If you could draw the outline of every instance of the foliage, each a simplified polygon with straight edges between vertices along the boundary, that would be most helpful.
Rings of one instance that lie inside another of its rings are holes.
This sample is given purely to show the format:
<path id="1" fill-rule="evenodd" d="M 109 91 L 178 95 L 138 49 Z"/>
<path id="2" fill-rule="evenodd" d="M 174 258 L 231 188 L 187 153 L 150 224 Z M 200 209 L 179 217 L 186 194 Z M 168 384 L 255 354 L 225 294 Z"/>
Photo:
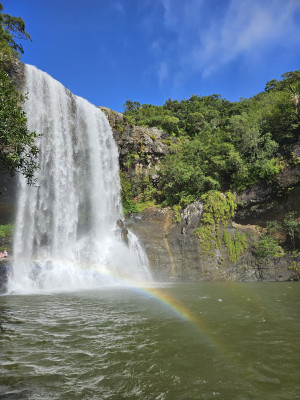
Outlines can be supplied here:
<path id="1" fill-rule="evenodd" d="M 156 194 L 157 190 L 158 189 L 154 188 L 153 184 L 148 174 L 142 173 L 143 174 L 135 175 L 131 180 L 133 198 L 135 198 L 138 202 L 142 202 L 153 201 Z"/>
<path id="2" fill-rule="evenodd" d="M 224 231 L 223 236 L 224 241 L 228 251 L 229 260 L 232 262 L 236 263 L 238 260 L 240 256 L 247 248 L 247 239 L 244 233 L 241 233 L 241 235 L 237 230 L 233 239 L 228 231 Z"/>
<path id="3" fill-rule="evenodd" d="M 22 173 L 31 185 L 34 181 L 34 173 L 37 167 L 37 159 L 38 149 L 35 144 L 35 140 L 38 135 L 34 132 L 30 132 L 27 128 L 27 122 L 25 114 L 21 108 L 24 98 L 17 90 L 13 82 L 9 77 L 6 70 L 10 68 L 13 60 L 23 52 L 22 46 L 16 42 L 16 39 L 31 39 L 26 31 L 24 21 L 20 18 L 14 17 L 3 13 L 3 7 L 0 2 L 0 170 L 10 173 L 12 176 L 17 171 Z"/>
<path id="4" fill-rule="evenodd" d="M 5 225 L 0 225 L 0 251 L 6 250 L 10 249 L 11 243 L 12 245 L 12 238 L 14 226 L 13 224 L 9 224 Z"/>
<path id="5" fill-rule="evenodd" d="M 120 172 L 121 192 L 121 199 L 123 207 L 123 210 L 125 215 L 132 212 L 138 212 L 138 210 L 136 204 L 133 200 L 132 187 L 130 182 L 127 178 L 125 173 L 124 172 Z"/>
<path id="6" fill-rule="evenodd" d="M 121 198 L 123 209 L 125 215 L 131 213 L 141 212 L 147 208 L 155 205 L 155 200 L 153 199 L 153 195 L 152 190 L 156 191 L 151 185 L 148 177 L 142 176 L 141 179 L 144 180 L 146 186 L 145 190 L 141 192 L 135 197 L 133 193 L 133 186 L 131 181 L 127 177 L 125 172 L 120 172 L 121 192 Z M 143 190 L 143 185 L 138 185 L 137 183 L 137 187 L 141 190 Z"/>
<path id="7" fill-rule="evenodd" d="M 263 258 L 270 256 L 273 257 L 279 257 L 285 254 L 281 246 L 279 246 L 277 242 L 272 236 L 268 235 L 263 235 L 259 241 L 255 244 L 256 252 L 257 256 Z"/>
<path id="8" fill-rule="evenodd" d="M 7 14 L 3 13 L 3 7 L 0 2 L 0 66 L 8 68 L 11 64 L 14 58 L 19 58 L 20 54 L 24 53 L 22 45 L 16 41 L 22 39 L 31 40 L 30 36 L 25 30 L 25 24 L 22 18 L 18 17 L 14 17 Z"/>
<path id="9" fill-rule="evenodd" d="M 292 271 L 296 272 L 300 271 L 300 262 L 293 261 L 292 263 L 293 264 L 289 266 L 288 269 Z"/>
<path id="10" fill-rule="evenodd" d="M 0 153 L 0 169 L 7 171 L 12 175 L 18 170 L 26 177 L 28 182 L 32 184 L 34 177 L 34 172 L 36 168 L 36 158 L 39 150 L 35 144 L 35 140 L 38 135 L 34 132 L 29 132 L 26 125 L 27 122 L 25 114 L 20 105 L 24 99 L 22 95 L 18 93 L 13 83 L 9 78 L 6 72 L 0 70 Z"/>
<path id="11" fill-rule="evenodd" d="M 228 222 L 234 216 L 237 205 L 236 206 L 235 198 L 234 194 L 230 192 L 224 194 L 218 191 L 212 190 L 201 197 L 204 203 L 204 212 L 202 218 L 203 224 L 216 224 Z"/>
<path id="12" fill-rule="evenodd" d="M 281 230 L 281 225 L 278 221 L 274 220 L 276 221 L 268 221 L 267 224 L 267 233 L 268 235 L 272 235 L 278 231 L 280 228 Z"/>
<path id="13" fill-rule="evenodd" d="M 175 212 L 174 218 L 174 222 L 176 223 L 180 223 L 181 221 L 181 213 L 180 215 L 181 206 L 179 205 L 174 205 L 173 208 L 174 214 Z"/>
<path id="14" fill-rule="evenodd" d="M 221 247 L 221 239 L 219 229 L 219 224 L 226 224 L 234 215 L 236 208 L 235 196 L 230 191 L 225 194 L 214 190 L 213 189 L 201 197 L 204 203 L 204 210 L 201 221 L 202 225 L 193 232 L 199 239 L 202 250 L 206 253 L 212 255 L 212 249 Z"/>
<path id="15" fill-rule="evenodd" d="M 299 228 L 299 222 L 295 220 L 295 212 L 290 212 L 285 215 L 284 222 L 285 228 L 286 226 L 287 234 L 289 235 L 293 248 L 295 248 L 295 234 L 296 232 Z"/>
<path id="16" fill-rule="evenodd" d="M 4 225 L 0 225 L 0 239 L 5 238 L 3 237 L 8 237 L 12 235 L 14 226 L 10 223 L 11 224 Z"/>
<path id="17" fill-rule="evenodd" d="M 179 134 L 178 126 L 179 120 L 176 116 L 172 116 L 170 111 L 164 110 L 159 107 L 148 104 L 140 105 L 140 103 L 127 100 L 124 106 L 125 108 L 125 115 L 128 121 L 134 123 L 135 125 L 152 127 L 154 126 L 160 128 L 164 130 L 170 134 Z"/>
<path id="18" fill-rule="evenodd" d="M 270 181 L 291 161 L 295 162 L 288 150 L 289 145 L 296 142 L 300 132 L 300 113 L 299 109 L 300 83 L 300 70 L 284 73 L 281 81 L 273 80 L 267 83 L 265 91 L 249 99 L 243 99 L 238 102 L 230 102 L 215 94 L 208 96 L 193 95 L 189 99 L 180 101 L 168 99 L 162 107 L 148 104 L 142 104 L 128 100 L 125 105 L 124 115 L 132 122 L 138 125 L 155 126 L 163 129 L 171 135 L 176 137 L 176 142 L 170 146 L 170 152 L 161 163 L 160 175 L 160 192 L 159 201 L 164 205 L 180 204 L 186 197 L 191 202 L 210 190 L 227 190 L 242 191 L 262 179 Z"/>
<path id="19" fill-rule="evenodd" d="M 215 249 L 216 245 L 216 239 L 215 232 L 212 226 L 210 225 L 204 225 L 194 230 L 193 234 L 197 236 L 198 237 L 201 248 L 204 253 L 205 254 L 209 254 L 207 255 L 213 256 L 213 250 Z"/>

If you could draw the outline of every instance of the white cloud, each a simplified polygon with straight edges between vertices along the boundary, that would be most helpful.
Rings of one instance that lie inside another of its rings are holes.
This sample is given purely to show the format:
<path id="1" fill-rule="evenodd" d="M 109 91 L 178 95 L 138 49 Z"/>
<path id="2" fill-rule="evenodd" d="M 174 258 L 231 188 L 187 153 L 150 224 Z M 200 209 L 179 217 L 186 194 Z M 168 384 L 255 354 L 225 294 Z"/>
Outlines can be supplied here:
<path id="1" fill-rule="evenodd" d="M 224 0 L 220 2 L 223 7 L 215 8 L 214 2 L 199 0 L 160 0 L 164 10 L 163 23 L 165 27 L 175 35 L 168 45 L 164 59 L 172 60 L 168 67 L 165 61 L 159 67 L 159 80 L 166 75 L 164 71 L 169 69 L 169 73 L 178 74 L 187 71 L 202 72 L 203 76 L 208 76 L 223 66 L 242 57 L 247 62 L 264 56 L 266 50 L 278 45 L 295 50 L 300 43 L 300 26 L 295 20 L 295 13 L 300 13 L 300 0 Z"/>
<path id="2" fill-rule="evenodd" d="M 252 54 L 263 53 L 264 49 L 275 44 L 280 43 L 284 45 L 289 45 L 290 40 L 294 40 L 294 36 L 299 29 L 295 24 L 293 20 L 293 14 L 295 10 L 296 3 L 287 0 L 283 1 L 275 0 L 271 1 L 245 0 L 232 0 L 225 16 L 218 24 L 212 24 L 209 31 L 202 33 L 202 40 L 194 46 L 192 53 L 195 61 L 199 62 L 199 66 L 203 71 L 204 75 L 208 75 L 215 70 L 240 56 L 243 56 L 251 60 Z"/>

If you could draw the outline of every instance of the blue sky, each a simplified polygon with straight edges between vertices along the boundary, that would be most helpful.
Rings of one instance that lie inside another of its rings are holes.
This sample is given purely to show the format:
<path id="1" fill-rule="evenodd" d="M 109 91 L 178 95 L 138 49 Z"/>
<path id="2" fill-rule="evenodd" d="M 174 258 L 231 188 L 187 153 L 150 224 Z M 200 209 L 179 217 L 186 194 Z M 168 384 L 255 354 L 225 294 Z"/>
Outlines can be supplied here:
<path id="1" fill-rule="evenodd" d="M 203 95 L 217 93 L 231 101 L 247 98 L 263 90 L 267 81 L 274 78 L 279 79 L 282 73 L 300 68 L 300 0 L 2 0 L 4 12 L 24 18 L 27 31 L 31 34 L 33 41 L 24 44 L 25 53 L 22 60 L 45 71 L 58 80 L 74 93 L 87 99 L 94 104 L 108 107 L 121 112 L 126 99 L 140 102 L 161 105 L 169 98 L 181 100 L 189 98 L 192 94 Z"/>

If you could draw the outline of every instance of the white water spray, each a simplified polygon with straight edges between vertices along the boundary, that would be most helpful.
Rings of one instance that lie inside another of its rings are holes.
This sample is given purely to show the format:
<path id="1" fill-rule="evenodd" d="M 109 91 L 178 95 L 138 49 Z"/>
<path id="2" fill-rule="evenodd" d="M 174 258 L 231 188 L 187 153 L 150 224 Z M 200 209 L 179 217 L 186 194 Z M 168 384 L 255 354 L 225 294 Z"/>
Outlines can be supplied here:
<path id="1" fill-rule="evenodd" d="M 121 233 L 115 222 L 123 217 L 120 199 L 120 186 L 117 148 L 108 122 L 102 111 L 83 99 L 72 94 L 58 82 L 45 73 L 32 66 L 26 65 L 26 80 L 24 91 L 28 96 L 24 107 L 28 120 L 28 129 L 42 134 L 38 140 L 39 154 L 38 188 L 27 185 L 24 178 L 20 176 L 20 184 L 14 243 L 14 258 L 13 275 L 9 278 L 8 288 L 9 292 L 68 290 L 88 288 L 125 281 L 151 281 L 147 258 L 135 236 L 129 232 L 127 245 L 121 237 Z"/>

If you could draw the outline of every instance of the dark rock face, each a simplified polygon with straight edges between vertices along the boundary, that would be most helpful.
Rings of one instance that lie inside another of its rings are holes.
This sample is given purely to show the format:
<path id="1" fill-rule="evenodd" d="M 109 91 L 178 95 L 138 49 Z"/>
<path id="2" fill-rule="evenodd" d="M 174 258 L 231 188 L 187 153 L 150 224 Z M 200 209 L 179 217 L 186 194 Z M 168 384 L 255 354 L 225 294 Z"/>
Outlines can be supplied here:
<path id="1" fill-rule="evenodd" d="M 288 167 L 277 176 L 276 180 L 270 183 L 258 183 L 237 197 L 237 201 L 241 203 L 236 214 L 235 221 L 222 228 L 221 235 L 225 229 L 233 236 L 237 230 L 244 233 L 249 243 L 248 248 L 235 263 L 229 261 L 228 249 L 223 245 L 219 248 L 214 248 L 212 254 L 207 254 L 201 246 L 199 240 L 193 233 L 201 224 L 203 205 L 199 200 L 186 207 L 181 214 L 181 223 L 174 222 L 175 212 L 169 208 L 150 208 L 139 214 L 133 214 L 128 217 L 125 224 L 121 221 L 117 222 L 123 238 L 127 242 L 127 227 L 137 235 L 145 249 L 155 279 L 162 281 L 167 280 L 191 280 L 214 281 L 218 280 L 255 281 L 262 280 L 277 281 L 300 280 L 300 259 L 287 256 L 277 258 L 257 259 L 253 251 L 253 243 L 260 238 L 255 226 L 265 227 L 267 221 L 275 220 L 282 221 L 287 212 L 292 211 L 296 212 L 296 218 L 300 218 L 300 164 L 293 167 Z M 100 107 L 109 120 L 119 152 L 120 169 L 132 183 L 144 176 L 148 177 L 155 187 L 159 187 L 158 172 L 162 158 L 169 153 L 169 144 L 176 139 L 171 138 L 164 132 L 156 128 L 139 127 L 132 124 L 121 114 L 104 107 Z M 16 182 L 8 179 L 6 185 L 9 189 L 0 198 L 0 224 L 12 222 L 15 202 Z M 18 87 L 22 88 L 24 81 L 24 65 L 18 61 L 10 73 Z M 0 260 L 0 291 L 5 287 L 9 265 L 7 260 Z M 296 158 L 300 156 L 300 146 L 296 145 L 293 149 Z"/>
<path id="2" fill-rule="evenodd" d="M 174 212 L 169 208 L 150 208 L 139 214 L 132 214 L 125 224 L 137 235 L 147 254 L 154 277 L 159 280 L 191 280 L 189 279 L 199 280 L 201 276 L 200 258 L 198 240 L 195 236 L 189 235 L 189 236 L 181 234 L 180 225 L 173 222 Z"/>
<path id="3" fill-rule="evenodd" d="M 128 230 L 124 224 L 124 222 L 123 221 L 119 219 L 117 222 L 117 226 L 120 230 L 122 240 L 128 245 Z"/>
<path id="4" fill-rule="evenodd" d="M 160 167 L 160 162 L 163 157 L 170 152 L 167 143 L 170 139 L 168 135 L 163 131 L 156 128 L 142 127 L 136 126 L 127 121 L 123 114 L 116 112 L 104 107 L 99 107 L 106 115 L 112 128 L 114 138 L 118 147 L 119 155 L 120 170 L 126 173 L 127 177 L 132 181 L 139 178 L 144 175 L 148 176 L 155 186 L 158 182 L 158 177 L 157 172 Z"/>
<path id="5" fill-rule="evenodd" d="M 204 208 L 202 202 L 198 200 L 193 203 L 189 205 L 184 209 L 182 214 L 180 227 L 181 229 L 181 233 L 184 234 L 190 233 L 191 234 L 200 224 Z"/>
<path id="6" fill-rule="evenodd" d="M 247 195 L 251 196 L 251 201 L 244 203 L 246 205 L 238 209 L 235 219 L 238 223 L 257 224 L 261 226 L 265 226 L 267 221 L 277 220 L 282 222 L 286 213 L 294 211 L 297 219 L 300 215 L 300 204 L 299 200 L 300 196 L 300 186 L 298 185 L 290 190 L 288 194 L 284 194 L 282 197 L 272 196 L 268 193 L 265 197 L 261 196 L 262 192 L 258 187 L 258 190 L 254 187 L 249 190 Z M 238 200 L 242 198 L 242 196 L 238 196 Z"/>
<path id="7" fill-rule="evenodd" d="M 2 294 L 6 292 L 6 288 L 8 277 L 9 272 L 10 274 L 11 266 L 11 261 L 8 259 L 0 259 L 0 294 Z"/>
<path id="8" fill-rule="evenodd" d="M 126 224 L 139 238 L 145 249 L 155 278 L 159 280 L 229 280 L 248 281 L 267 280 L 274 281 L 299 280 L 298 271 L 288 268 L 293 264 L 293 260 L 287 256 L 279 258 L 261 259 L 256 258 L 253 252 L 253 243 L 260 239 L 255 224 L 264 227 L 269 220 L 283 221 L 285 214 L 290 211 L 296 211 L 296 217 L 300 217 L 300 166 L 288 167 L 278 175 L 274 182 L 257 184 L 236 198 L 243 205 L 239 207 L 235 220 L 222 230 L 227 230 L 233 237 L 237 230 L 246 235 L 250 247 L 242 254 L 236 263 L 232 263 L 229 259 L 228 250 L 224 245 L 214 250 L 213 254 L 207 255 L 201 247 L 198 239 L 193 233 L 201 224 L 201 219 L 203 212 L 203 204 L 199 201 L 194 202 L 183 210 L 180 223 L 174 223 L 174 212 L 169 208 L 150 208 L 139 214 L 133 214 L 127 219 Z M 168 145 L 172 141 L 163 131 L 153 128 L 137 127 L 129 123 L 123 115 L 102 107 L 101 109 L 106 115 L 112 127 L 113 132 L 119 151 L 120 168 L 132 183 L 141 176 L 145 175 L 149 176 L 154 186 L 159 187 L 157 171 L 160 167 L 160 161 L 169 151 Z M 300 156 L 300 146 L 296 145 L 293 150 L 296 158 Z"/>
<path id="9" fill-rule="evenodd" d="M 10 76 L 13 80 L 15 84 L 18 88 L 20 90 L 22 90 L 23 87 L 25 82 L 25 64 L 22 62 L 18 60 L 14 60 L 13 64 L 11 66 L 9 73 Z"/>
<path id="10" fill-rule="evenodd" d="M 173 222 L 174 212 L 168 208 L 163 209 L 155 208 L 148 209 L 139 214 L 133 214 L 127 219 L 126 224 L 139 238 L 147 254 L 153 273 L 154 279 L 162 281 L 176 281 L 180 280 L 189 281 L 195 280 L 206 281 L 223 281 L 227 280 L 238 281 L 287 281 L 300 279 L 300 268 L 292 268 L 293 264 L 298 265 L 300 261 L 300 257 L 296 258 L 289 256 L 279 258 L 257 259 L 252 252 L 251 241 L 257 240 L 258 236 L 255 226 L 245 226 L 230 222 L 225 229 L 233 235 L 237 229 L 245 234 L 249 240 L 250 245 L 235 264 L 229 260 L 228 251 L 224 245 L 214 250 L 212 255 L 208 255 L 201 247 L 198 239 L 193 233 L 192 222 L 200 218 L 202 211 L 198 201 L 193 213 L 191 204 L 189 208 L 189 216 L 191 223 L 186 225 L 185 220 L 181 224 Z"/>
<path id="11" fill-rule="evenodd" d="M 235 220 L 240 223 L 253 224 L 257 224 L 264 227 L 267 221 L 274 220 L 283 221 L 285 214 L 291 211 L 295 212 L 295 217 L 300 218 L 300 164 L 293 167 L 288 167 L 278 174 L 273 182 L 269 183 L 265 182 L 257 183 L 237 197 L 237 201 L 241 203 L 236 215 Z M 295 145 L 291 150 L 296 157 L 300 157 L 300 145 Z"/>
<path id="12" fill-rule="evenodd" d="M 12 177 L 8 174 L 0 173 L 0 188 L 6 188 L 0 194 L 0 225 L 4 225 L 10 223 L 14 221 L 16 209 L 16 205 L 17 183 L 18 179 L 17 176 Z"/>

